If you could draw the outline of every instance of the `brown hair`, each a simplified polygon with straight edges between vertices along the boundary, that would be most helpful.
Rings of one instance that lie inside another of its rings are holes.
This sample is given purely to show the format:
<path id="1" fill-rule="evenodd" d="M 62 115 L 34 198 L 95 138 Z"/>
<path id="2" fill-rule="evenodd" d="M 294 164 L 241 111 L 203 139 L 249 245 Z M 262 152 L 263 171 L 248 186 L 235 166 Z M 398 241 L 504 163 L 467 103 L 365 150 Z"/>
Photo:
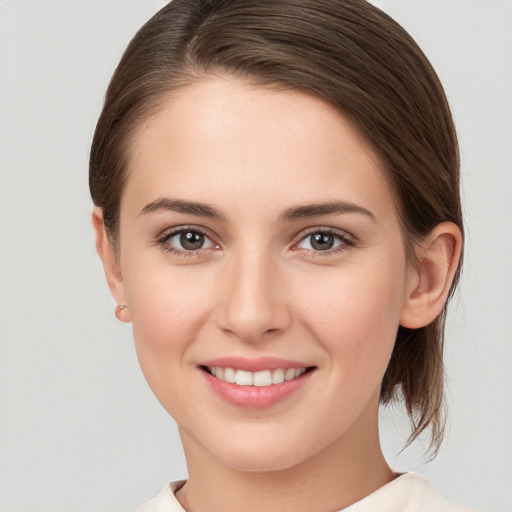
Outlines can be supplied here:
<path id="1" fill-rule="evenodd" d="M 463 229 L 459 190 L 459 160 L 457 140 L 449 107 L 441 85 L 430 63 L 414 41 L 403 28 L 383 12 L 363 0 L 173 0 L 144 25 L 129 44 L 112 78 L 97 126 L 90 154 L 90 189 L 94 203 L 103 209 L 104 222 L 113 244 L 117 242 L 120 199 L 125 181 L 131 138 L 136 128 L 156 109 L 170 91 L 213 75 L 231 75 L 254 84 L 301 91 L 323 99 L 349 118 L 378 156 L 394 192 L 409 255 L 414 242 L 420 240 L 440 222 L 451 221 Z M 426 327 L 413 330 L 400 327 L 391 359 L 383 380 L 381 400 L 386 404 L 394 400 L 403 400 L 412 422 L 411 441 L 427 428 L 431 428 L 431 448 L 436 454 L 443 435 L 443 341 L 446 304 L 441 315 Z M 460 272 L 460 264 L 450 292 L 455 288 Z"/>

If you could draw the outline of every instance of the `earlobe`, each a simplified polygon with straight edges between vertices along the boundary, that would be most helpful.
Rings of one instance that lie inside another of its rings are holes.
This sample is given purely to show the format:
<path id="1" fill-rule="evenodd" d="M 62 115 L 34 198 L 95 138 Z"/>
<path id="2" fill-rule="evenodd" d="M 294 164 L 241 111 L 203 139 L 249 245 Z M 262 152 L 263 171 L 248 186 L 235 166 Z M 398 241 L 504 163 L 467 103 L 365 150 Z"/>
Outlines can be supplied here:
<path id="1" fill-rule="evenodd" d="M 124 322 L 131 322 L 129 310 L 127 304 L 122 273 L 118 256 L 109 238 L 104 224 L 102 211 L 100 207 L 95 207 L 92 214 L 92 222 L 95 233 L 96 245 L 96 249 L 102 261 L 107 282 L 112 295 L 117 304 L 115 314 L 118 319 Z"/>
<path id="2" fill-rule="evenodd" d="M 408 294 L 402 312 L 400 323 L 403 327 L 414 329 L 423 327 L 434 321 L 441 312 L 446 301 L 458 266 L 462 248 L 462 235 L 460 230 L 453 222 L 445 222 L 437 225 L 416 249 L 417 265 L 410 275 L 408 285 Z"/>

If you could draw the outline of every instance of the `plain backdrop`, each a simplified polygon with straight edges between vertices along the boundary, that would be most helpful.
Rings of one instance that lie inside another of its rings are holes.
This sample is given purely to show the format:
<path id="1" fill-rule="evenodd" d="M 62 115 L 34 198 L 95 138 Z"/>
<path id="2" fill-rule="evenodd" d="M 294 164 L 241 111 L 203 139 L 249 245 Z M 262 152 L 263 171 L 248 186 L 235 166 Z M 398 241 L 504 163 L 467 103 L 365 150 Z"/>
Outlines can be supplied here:
<path id="1" fill-rule="evenodd" d="M 174 422 L 155 400 L 139 370 L 133 346 L 130 327 L 118 322 L 94 247 L 87 180 L 88 150 L 106 86 L 122 51 L 138 27 L 166 2 L 154 0 L 3 0 L 0 9 L 0 512 L 92 512 L 129 510 L 155 494 L 168 481 L 186 477 L 186 468 Z M 485 511 L 510 512 L 512 508 L 512 339 L 510 321 L 512 314 L 512 2 L 503 0 L 374 0 L 414 36 L 436 68 L 446 88 L 458 128 L 462 151 L 464 207 L 467 224 L 467 249 L 462 287 L 450 315 L 446 351 L 450 423 L 445 443 L 436 461 L 424 464 L 421 442 L 400 453 L 408 426 L 401 411 L 383 411 L 382 438 L 385 451 L 395 470 L 413 470 L 428 477 L 444 495 Z"/>

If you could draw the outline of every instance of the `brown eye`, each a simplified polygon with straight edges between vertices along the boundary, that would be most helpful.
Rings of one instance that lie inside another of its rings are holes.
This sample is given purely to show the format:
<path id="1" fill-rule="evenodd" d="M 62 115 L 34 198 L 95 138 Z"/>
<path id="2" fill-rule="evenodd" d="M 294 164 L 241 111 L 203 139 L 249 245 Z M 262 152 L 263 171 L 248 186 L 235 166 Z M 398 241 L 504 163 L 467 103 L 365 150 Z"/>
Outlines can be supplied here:
<path id="1" fill-rule="evenodd" d="M 192 232 L 182 232 L 180 235 L 180 243 L 182 247 L 186 250 L 197 250 L 202 248 L 205 241 L 205 237 L 202 233 Z"/>
<path id="2" fill-rule="evenodd" d="M 320 230 L 318 231 L 309 233 L 297 244 L 296 248 L 316 252 L 328 252 L 326 251 L 348 248 L 352 246 L 353 242 L 341 233 Z"/>
<path id="3" fill-rule="evenodd" d="M 165 238 L 164 243 L 172 247 L 175 251 L 190 252 L 197 251 L 214 247 L 215 245 L 206 235 L 199 231 L 188 229 L 176 231 Z"/>
<path id="4" fill-rule="evenodd" d="M 310 244 L 313 249 L 321 251 L 326 250 L 333 248 L 335 241 L 334 235 L 326 233 L 318 233 L 310 235 Z"/>

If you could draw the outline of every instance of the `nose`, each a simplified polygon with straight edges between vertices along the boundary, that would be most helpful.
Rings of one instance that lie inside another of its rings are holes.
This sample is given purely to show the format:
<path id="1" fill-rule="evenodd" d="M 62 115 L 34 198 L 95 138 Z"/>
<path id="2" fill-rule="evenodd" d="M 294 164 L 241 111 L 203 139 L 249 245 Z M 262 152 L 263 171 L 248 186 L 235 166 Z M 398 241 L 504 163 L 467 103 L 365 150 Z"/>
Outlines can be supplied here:
<path id="1" fill-rule="evenodd" d="M 268 255 L 252 253 L 253 254 L 239 257 L 230 262 L 229 270 L 222 276 L 223 281 L 219 291 L 219 306 L 216 317 L 218 327 L 224 331 L 235 335 L 244 342 L 253 343 L 268 340 L 270 335 L 275 335 L 284 331 L 289 327 L 291 320 L 291 312 L 284 288 L 282 276 L 276 263 Z"/>

